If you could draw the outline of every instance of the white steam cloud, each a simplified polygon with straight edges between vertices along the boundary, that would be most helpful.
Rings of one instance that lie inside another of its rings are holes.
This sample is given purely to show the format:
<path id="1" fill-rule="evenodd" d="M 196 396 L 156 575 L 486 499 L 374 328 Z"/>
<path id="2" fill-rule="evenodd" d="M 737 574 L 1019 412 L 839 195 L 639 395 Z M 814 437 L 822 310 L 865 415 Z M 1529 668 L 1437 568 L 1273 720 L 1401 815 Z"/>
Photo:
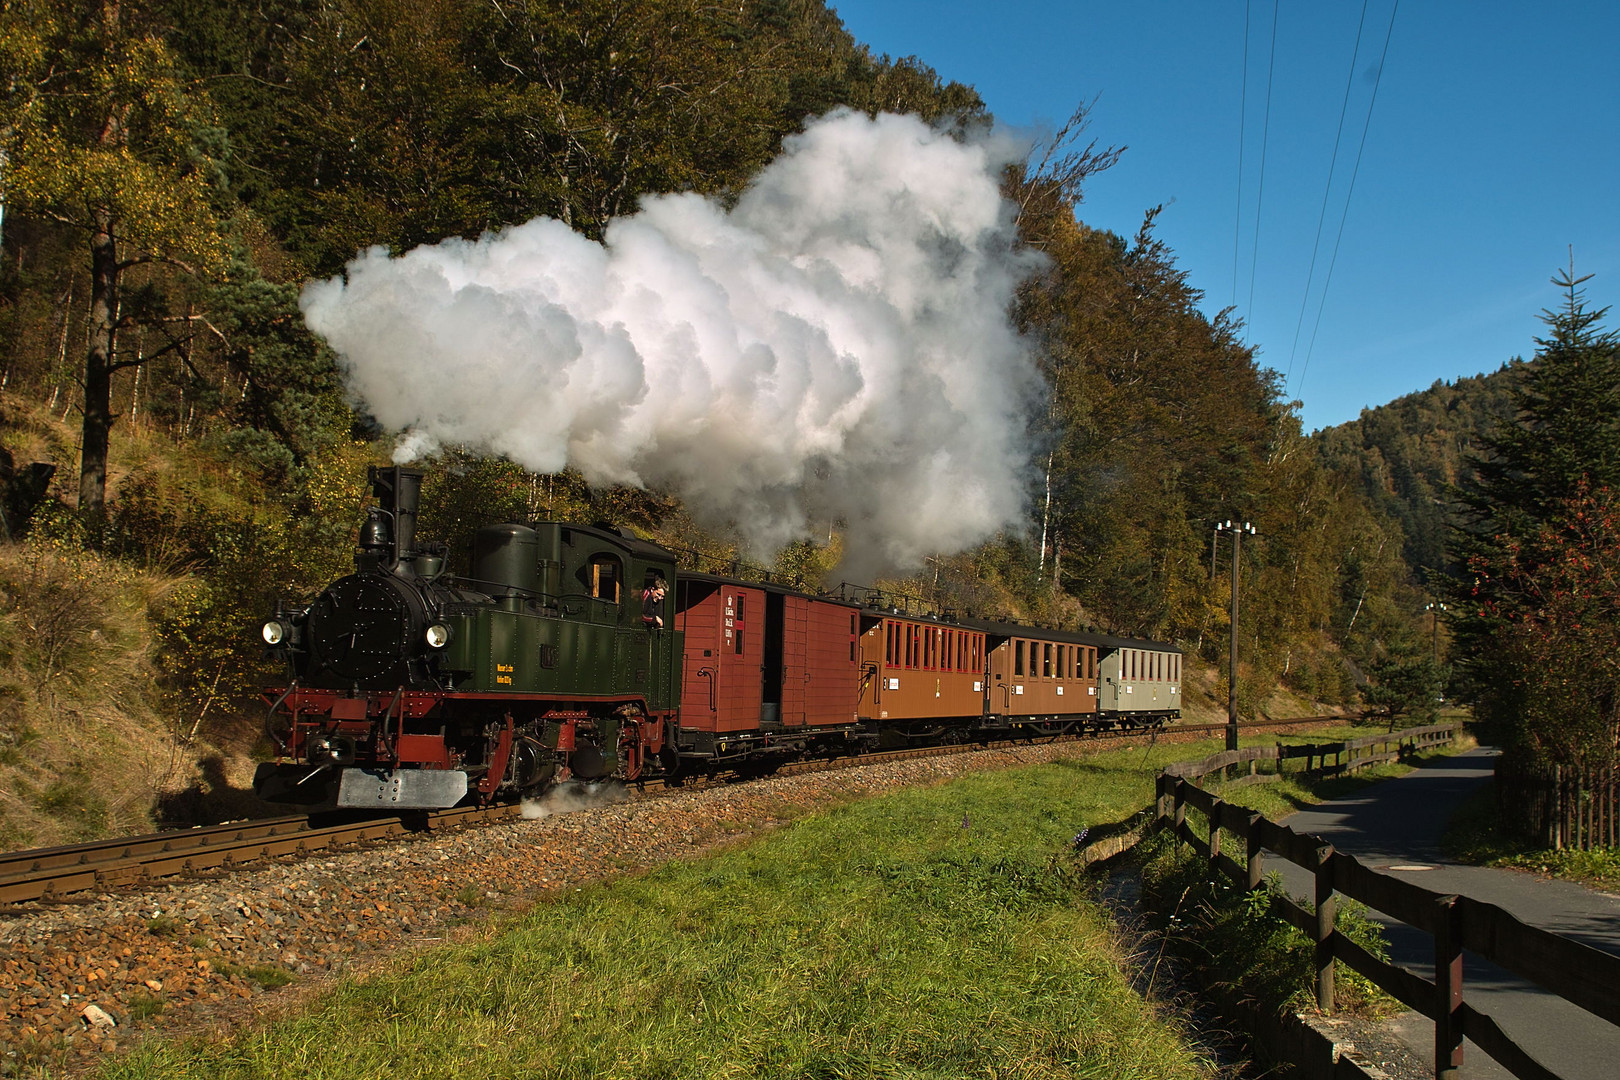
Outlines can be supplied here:
<path id="1" fill-rule="evenodd" d="M 630 797 L 628 790 L 622 782 L 615 781 L 585 782 L 569 780 L 555 785 L 537 798 L 524 798 L 521 802 L 520 813 L 525 820 L 534 820 L 625 803 Z"/>
<path id="2" fill-rule="evenodd" d="M 360 254 L 341 277 L 308 285 L 301 300 L 308 323 L 339 352 L 350 389 L 382 424 L 404 432 L 395 459 L 406 462 L 448 444 L 507 457 L 538 473 L 574 465 L 589 482 L 649 485 L 673 490 L 701 520 L 734 524 L 762 556 L 841 518 L 852 557 L 867 568 L 915 566 L 928 553 L 961 550 L 1019 518 L 1024 502 L 1026 408 L 1038 378 L 1028 348 L 1007 320 L 1015 289 L 1040 258 L 1016 247 L 1012 207 L 998 195 L 998 171 L 1022 149 L 997 138 L 959 142 L 911 117 L 836 112 L 811 124 L 728 210 L 713 199 L 690 194 L 649 197 L 637 214 L 613 221 L 598 244 L 547 218 L 468 241 L 453 239 L 392 259 L 381 246 Z"/>

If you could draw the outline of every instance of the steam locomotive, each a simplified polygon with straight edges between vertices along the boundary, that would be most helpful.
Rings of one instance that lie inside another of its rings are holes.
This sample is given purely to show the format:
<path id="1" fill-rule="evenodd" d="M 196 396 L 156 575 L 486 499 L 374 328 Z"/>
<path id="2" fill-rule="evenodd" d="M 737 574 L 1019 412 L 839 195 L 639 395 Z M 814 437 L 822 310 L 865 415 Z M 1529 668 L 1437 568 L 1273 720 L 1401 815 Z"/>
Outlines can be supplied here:
<path id="1" fill-rule="evenodd" d="M 861 753 L 880 747 L 972 741 L 1162 723 L 1179 716 L 1182 653 L 1172 644 L 901 612 L 874 597 L 858 602 L 678 568 L 674 554 L 625 530 L 551 522 L 487 524 L 475 533 L 468 576 L 448 574 L 444 549 L 415 539 L 422 472 L 394 466 L 370 471 L 374 504 L 360 527 L 354 573 L 331 584 L 310 604 L 280 606 L 262 628 L 264 643 L 286 666 L 286 683 L 265 691 L 277 759 L 260 765 L 253 785 L 261 798 L 311 809 L 421 810 L 533 794 L 566 778 L 679 781 L 692 775 L 765 774 L 790 760 Z"/>

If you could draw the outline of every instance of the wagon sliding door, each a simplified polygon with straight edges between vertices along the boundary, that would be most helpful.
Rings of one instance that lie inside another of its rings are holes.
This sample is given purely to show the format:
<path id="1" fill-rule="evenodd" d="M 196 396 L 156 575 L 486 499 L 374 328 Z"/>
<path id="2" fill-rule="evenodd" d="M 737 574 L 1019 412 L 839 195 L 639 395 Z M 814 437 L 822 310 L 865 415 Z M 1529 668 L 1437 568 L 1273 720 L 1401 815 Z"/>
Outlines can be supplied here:
<path id="1" fill-rule="evenodd" d="M 859 689 L 857 639 L 859 632 L 859 613 L 852 609 L 800 596 L 788 595 L 779 598 L 783 648 L 780 660 L 781 719 L 785 726 L 819 726 L 851 723 L 857 710 Z M 767 663 L 767 686 L 771 682 Z"/>

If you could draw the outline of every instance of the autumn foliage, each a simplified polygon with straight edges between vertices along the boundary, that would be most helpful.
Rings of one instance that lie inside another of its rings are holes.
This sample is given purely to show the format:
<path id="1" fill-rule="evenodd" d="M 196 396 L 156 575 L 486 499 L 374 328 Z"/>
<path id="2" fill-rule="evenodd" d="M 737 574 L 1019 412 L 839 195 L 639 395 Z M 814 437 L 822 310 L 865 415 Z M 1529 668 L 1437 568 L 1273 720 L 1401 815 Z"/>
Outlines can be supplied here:
<path id="1" fill-rule="evenodd" d="M 1594 767 L 1611 767 L 1617 763 L 1616 746 L 1620 728 L 1620 527 L 1620 499 L 1613 489 L 1581 483 L 1576 494 L 1557 503 L 1555 516 L 1524 537 L 1505 537 L 1497 559 L 1478 552 L 1468 562 L 1478 619 L 1491 624 L 1499 658 L 1499 677 L 1486 692 L 1502 711 L 1507 711 L 1517 747 L 1539 761 Z"/>

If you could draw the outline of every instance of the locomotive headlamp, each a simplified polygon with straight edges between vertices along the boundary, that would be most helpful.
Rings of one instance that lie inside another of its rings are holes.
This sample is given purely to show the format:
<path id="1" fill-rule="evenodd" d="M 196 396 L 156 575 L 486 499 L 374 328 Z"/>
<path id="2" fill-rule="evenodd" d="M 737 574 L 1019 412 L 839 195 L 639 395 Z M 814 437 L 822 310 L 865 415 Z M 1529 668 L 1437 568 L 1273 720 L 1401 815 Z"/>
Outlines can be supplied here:
<path id="1" fill-rule="evenodd" d="M 277 646 L 283 643 L 287 636 L 287 627 L 281 621 L 272 619 L 266 622 L 262 628 L 262 636 L 268 646 Z"/>
<path id="2" fill-rule="evenodd" d="M 424 635 L 425 640 L 429 647 L 436 649 L 442 648 L 448 643 L 450 636 L 450 628 L 444 623 L 435 623 L 427 628 Z"/>

